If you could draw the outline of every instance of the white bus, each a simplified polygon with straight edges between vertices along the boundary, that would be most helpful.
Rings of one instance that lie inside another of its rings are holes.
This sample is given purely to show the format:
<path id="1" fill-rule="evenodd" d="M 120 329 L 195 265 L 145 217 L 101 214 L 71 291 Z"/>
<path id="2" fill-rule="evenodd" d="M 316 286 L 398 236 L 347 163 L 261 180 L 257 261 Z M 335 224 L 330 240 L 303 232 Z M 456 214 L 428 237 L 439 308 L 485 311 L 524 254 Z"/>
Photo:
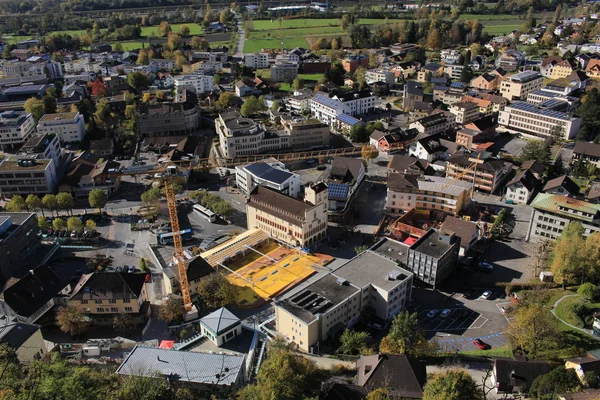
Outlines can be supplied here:
<path id="1" fill-rule="evenodd" d="M 217 216 L 215 213 L 204 207 L 199 204 L 195 204 L 192 209 L 196 212 L 203 218 L 210 222 L 215 222 L 217 218 Z"/>

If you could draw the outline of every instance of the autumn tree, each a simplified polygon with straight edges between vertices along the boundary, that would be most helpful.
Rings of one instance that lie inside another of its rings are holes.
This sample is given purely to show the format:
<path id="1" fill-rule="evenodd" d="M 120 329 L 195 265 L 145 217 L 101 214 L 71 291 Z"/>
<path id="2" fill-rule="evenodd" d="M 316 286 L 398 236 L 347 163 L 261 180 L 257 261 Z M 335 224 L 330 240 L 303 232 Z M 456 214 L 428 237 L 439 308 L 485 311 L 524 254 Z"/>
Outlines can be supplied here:
<path id="1" fill-rule="evenodd" d="M 66 229 L 66 222 L 61 218 L 54 218 L 52 221 L 52 228 L 57 231 L 61 231 Z"/>
<path id="2" fill-rule="evenodd" d="M 300 77 L 296 77 L 293 81 L 292 86 L 295 90 L 299 90 L 303 88 L 304 86 L 304 79 Z"/>
<path id="3" fill-rule="evenodd" d="M 209 46 L 209 44 L 207 40 L 203 38 L 197 36 L 193 36 L 190 40 L 189 44 L 193 49 L 197 50 L 201 49 L 202 50 L 206 50 Z"/>
<path id="4" fill-rule="evenodd" d="M 346 30 L 347 30 L 351 23 L 351 19 L 349 14 L 345 13 L 342 17 L 340 21 L 340 28 L 345 31 Z"/>
<path id="5" fill-rule="evenodd" d="M 58 204 L 56 196 L 52 194 L 46 194 L 42 199 L 42 203 L 44 208 L 49 210 L 51 213 L 53 216 L 53 212 L 58 209 Z"/>
<path id="6" fill-rule="evenodd" d="M 92 219 L 88 219 L 85 223 L 85 227 L 86 231 L 89 231 L 94 232 L 97 230 L 97 226 L 96 222 Z"/>
<path id="7" fill-rule="evenodd" d="M 423 400 L 478 400 L 482 397 L 476 382 L 473 379 L 466 371 L 452 370 L 447 370 L 449 371 L 434 374 L 428 379 L 423 392 Z"/>
<path id="8" fill-rule="evenodd" d="M 404 354 L 410 357 L 420 355 L 431 353 L 431 345 L 426 339 L 423 331 L 418 322 L 417 313 L 410 313 L 407 311 L 402 311 L 393 318 L 388 335 L 383 338 L 380 344 L 380 351 L 384 353 L 399 354 Z"/>
<path id="9" fill-rule="evenodd" d="M 87 86 L 93 96 L 103 96 L 106 92 L 106 87 L 103 82 L 99 79 L 97 79 L 92 82 L 88 82 Z"/>
<path id="10" fill-rule="evenodd" d="M 31 114 L 34 119 L 36 123 L 44 115 L 45 109 L 43 100 L 33 97 L 29 99 L 24 103 L 24 108 L 26 112 Z"/>
<path id="11" fill-rule="evenodd" d="M 584 280 L 585 272 L 584 258 L 585 256 L 585 240 L 583 237 L 584 229 L 580 222 L 574 221 L 566 226 L 561 235 L 554 244 L 551 268 L 556 282 L 561 283 L 565 288 L 567 284 L 576 282 L 578 277 Z"/>
<path id="12" fill-rule="evenodd" d="M 373 146 L 369 144 L 364 144 L 361 149 L 361 156 L 366 162 L 370 162 L 373 159 L 377 158 L 379 154 L 378 150 Z"/>
<path id="13" fill-rule="evenodd" d="M 220 273 L 215 273 L 210 275 L 206 278 L 201 280 L 198 286 L 198 293 L 209 308 L 219 308 L 234 303 L 237 295 L 237 287 L 231 283 Z"/>
<path id="14" fill-rule="evenodd" d="M 83 226 L 84 226 L 82 222 L 78 217 L 74 216 L 67 218 L 67 229 L 70 231 L 80 232 L 83 231 Z"/>
<path id="15" fill-rule="evenodd" d="M 518 348 L 526 354 L 530 358 L 534 359 L 540 356 L 541 351 L 549 350 L 557 347 L 559 343 L 560 333 L 558 322 L 554 316 L 549 311 L 538 304 L 531 304 L 518 307 L 514 312 L 509 324 L 507 333 L 514 347 Z"/>
<path id="16" fill-rule="evenodd" d="M 234 93 L 228 92 L 224 92 L 219 95 L 219 97 L 218 102 L 219 106 L 225 109 L 226 109 L 235 105 L 237 101 L 237 98 Z"/>
<path id="17" fill-rule="evenodd" d="M 170 297 L 160 306 L 159 313 L 159 318 L 163 321 L 169 323 L 178 323 L 183 321 L 184 314 L 184 310 L 183 299 L 174 297 Z"/>
<path id="18" fill-rule="evenodd" d="M 42 201 L 38 196 L 33 194 L 29 194 L 25 200 L 26 205 L 28 210 L 31 211 L 36 211 L 40 210 L 42 213 L 42 215 L 44 215 L 42 205 Z"/>
<path id="19" fill-rule="evenodd" d="M 58 327 L 64 332 L 72 336 L 78 335 L 86 331 L 90 326 L 90 320 L 77 308 L 73 306 L 65 306 L 59 310 L 56 316 L 56 322 Z"/>
<path id="20" fill-rule="evenodd" d="M 105 191 L 100 189 L 94 189 L 89 193 L 88 197 L 88 201 L 91 207 L 96 208 L 98 208 L 99 212 L 101 212 L 103 207 L 105 206 L 108 200 L 108 199 L 107 195 Z"/>
<path id="21" fill-rule="evenodd" d="M 186 25 L 182 24 L 179 28 L 179 32 L 180 36 L 186 37 L 189 36 L 190 32 L 190 28 Z"/>
<path id="22" fill-rule="evenodd" d="M 135 329 L 135 322 L 131 315 L 127 313 L 117 313 L 113 318 L 113 329 L 120 333 L 129 334 Z"/>
<path id="23" fill-rule="evenodd" d="M 442 47 L 442 43 L 443 43 L 441 34 L 439 29 L 438 28 L 434 28 L 429 31 L 427 38 L 426 44 L 428 49 L 434 50 L 438 50 Z"/>
<path id="24" fill-rule="evenodd" d="M 385 387 L 381 387 L 374 390 L 368 393 L 366 397 L 366 400 L 391 400 L 392 398 L 390 394 L 390 390 L 389 389 Z"/>
<path id="25" fill-rule="evenodd" d="M 367 340 L 369 337 L 369 333 L 360 331 L 345 329 L 340 338 L 340 346 L 337 352 L 343 354 L 357 355 L 363 353 L 368 352 L 367 344 Z"/>
<path id="26" fill-rule="evenodd" d="M 56 196 L 57 204 L 58 208 L 64 211 L 70 211 L 74 208 L 75 204 L 75 203 L 74 199 L 70 193 L 62 192 L 57 195 Z"/>
<path id="27" fill-rule="evenodd" d="M 169 34 L 168 33 L 172 31 L 170 24 L 166 21 L 162 21 L 159 25 L 158 30 L 159 28 L 159 33 L 161 37 L 165 37 Z"/>

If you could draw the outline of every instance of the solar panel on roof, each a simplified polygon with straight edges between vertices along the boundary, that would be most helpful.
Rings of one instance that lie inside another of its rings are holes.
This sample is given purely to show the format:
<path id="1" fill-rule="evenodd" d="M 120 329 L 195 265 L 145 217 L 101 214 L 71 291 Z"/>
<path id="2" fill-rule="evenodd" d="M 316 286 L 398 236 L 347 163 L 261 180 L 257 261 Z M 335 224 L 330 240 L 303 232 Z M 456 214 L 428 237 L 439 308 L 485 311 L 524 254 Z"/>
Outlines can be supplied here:
<path id="1" fill-rule="evenodd" d="M 345 114 L 341 114 L 337 116 L 337 119 L 344 123 L 348 124 L 349 125 L 354 125 L 360 122 L 359 120 L 349 115 Z"/>
<path id="2" fill-rule="evenodd" d="M 452 82 L 450 86 L 450 87 L 455 88 L 464 88 L 466 84 L 463 82 Z"/>
<path id="3" fill-rule="evenodd" d="M 349 191 L 349 186 L 345 184 L 334 183 L 330 183 L 328 186 L 328 194 L 329 198 L 346 199 L 348 195 Z"/>

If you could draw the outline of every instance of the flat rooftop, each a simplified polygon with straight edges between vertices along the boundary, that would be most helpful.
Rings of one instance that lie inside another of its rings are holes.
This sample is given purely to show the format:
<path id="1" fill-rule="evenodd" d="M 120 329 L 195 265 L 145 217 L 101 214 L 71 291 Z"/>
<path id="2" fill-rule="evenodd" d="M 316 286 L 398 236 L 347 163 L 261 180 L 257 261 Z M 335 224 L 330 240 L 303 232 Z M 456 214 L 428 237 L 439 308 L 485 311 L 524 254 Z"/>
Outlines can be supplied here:
<path id="1" fill-rule="evenodd" d="M 73 112 L 63 112 L 61 113 L 57 113 L 45 114 L 40 118 L 39 122 L 46 122 L 55 121 L 66 120 L 70 120 L 74 119 L 77 115 L 79 113 Z"/>
<path id="2" fill-rule="evenodd" d="M 408 254 L 409 246 L 399 241 L 389 238 L 385 237 L 374 245 L 370 250 L 384 257 L 389 258 L 395 261 L 406 265 Z"/>
<path id="3" fill-rule="evenodd" d="M 280 306 L 305 322 L 309 323 L 315 320 L 317 314 L 323 313 L 339 304 L 349 297 L 360 291 L 360 289 L 348 283 L 343 284 L 340 279 L 331 274 L 325 276 L 309 285 L 294 295 L 279 303 Z"/>
<path id="4" fill-rule="evenodd" d="M 35 164 L 31 165 L 19 165 L 17 160 L 5 160 L 0 163 L 0 171 L 20 172 L 25 171 L 42 171 L 46 169 L 51 160 L 47 160 L 43 159 L 42 160 L 38 160 L 26 159 L 28 160 L 35 161 Z"/>
<path id="5" fill-rule="evenodd" d="M 416 241 L 410 248 L 411 250 L 419 252 L 435 258 L 439 258 L 449 250 L 452 246 L 452 244 L 440 239 L 445 236 L 448 237 L 448 236 L 439 233 L 432 229 L 430 229 L 427 233 Z"/>
<path id="6" fill-rule="evenodd" d="M 401 282 L 413 275 L 413 273 L 398 266 L 397 262 L 385 257 L 378 253 L 367 250 L 332 272 L 333 275 L 346 280 L 357 287 L 363 288 L 371 284 L 385 290 L 391 290 Z"/>

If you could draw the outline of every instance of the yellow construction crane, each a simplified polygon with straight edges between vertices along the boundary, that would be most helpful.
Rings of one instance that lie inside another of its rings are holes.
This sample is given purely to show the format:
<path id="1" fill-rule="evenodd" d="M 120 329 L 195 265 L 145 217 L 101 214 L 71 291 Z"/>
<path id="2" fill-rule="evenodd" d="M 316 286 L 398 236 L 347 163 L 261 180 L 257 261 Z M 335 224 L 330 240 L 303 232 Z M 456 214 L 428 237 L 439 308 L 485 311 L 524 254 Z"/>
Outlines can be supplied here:
<path id="1" fill-rule="evenodd" d="M 477 157 L 472 163 L 472 164 L 463 171 L 449 182 L 443 185 L 441 189 L 445 189 L 454 183 L 463 180 L 463 178 L 471 172 L 473 172 L 473 179 L 471 187 L 470 196 L 472 199 L 475 185 L 476 171 L 477 166 L 480 161 L 481 153 L 478 153 Z"/>

